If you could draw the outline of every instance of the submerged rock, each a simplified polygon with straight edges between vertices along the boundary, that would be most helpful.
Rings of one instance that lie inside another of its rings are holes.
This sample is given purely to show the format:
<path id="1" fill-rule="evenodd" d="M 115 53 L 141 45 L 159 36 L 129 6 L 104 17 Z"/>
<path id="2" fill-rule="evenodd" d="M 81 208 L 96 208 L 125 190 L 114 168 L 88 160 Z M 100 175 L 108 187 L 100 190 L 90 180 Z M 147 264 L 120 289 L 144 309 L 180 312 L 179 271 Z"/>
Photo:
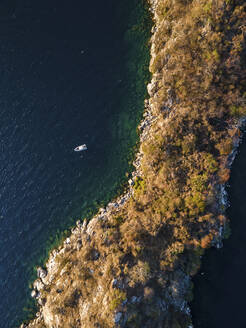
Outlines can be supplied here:
<path id="1" fill-rule="evenodd" d="M 120 321 L 122 317 L 122 313 L 120 312 L 119 312 L 115 314 L 114 322 L 117 324 L 119 324 Z"/>
<path id="2" fill-rule="evenodd" d="M 36 298 L 38 294 L 37 290 L 32 290 L 31 295 L 32 298 Z"/>

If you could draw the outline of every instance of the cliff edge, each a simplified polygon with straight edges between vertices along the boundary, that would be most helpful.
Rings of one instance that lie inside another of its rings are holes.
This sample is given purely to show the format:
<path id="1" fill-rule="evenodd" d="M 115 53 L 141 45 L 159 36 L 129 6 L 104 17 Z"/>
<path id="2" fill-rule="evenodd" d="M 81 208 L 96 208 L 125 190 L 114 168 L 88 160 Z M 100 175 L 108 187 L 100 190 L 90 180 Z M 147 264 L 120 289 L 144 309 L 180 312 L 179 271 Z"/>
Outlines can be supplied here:
<path id="1" fill-rule="evenodd" d="M 153 18 L 150 70 L 152 74 L 152 80 L 148 87 L 150 98 L 146 100 L 144 118 L 140 125 L 140 148 L 135 161 L 136 169 L 129 181 L 129 188 L 126 193 L 103 209 L 90 221 L 78 221 L 69 238 L 57 249 L 52 252 L 44 269 L 38 268 L 38 279 L 34 282 L 32 296 L 38 299 L 39 309 L 36 319 L 21 327 L 36 328 L 88 328 L 92 327 L 109 328 L 114 327 L 135 328 L 184 328 L 193 327 L 189 306 L 192 295 L 191 276 L 197 272 L 203 251 L 210 246 L 220 246 L 228 224 L 225 215 L 226 202 L 225 185 L 229 178 L 231 165 L 239 142 L 246 112 L 245 36 L 246 6 L 245 1 L 223 0 L 149 0 Z"/>

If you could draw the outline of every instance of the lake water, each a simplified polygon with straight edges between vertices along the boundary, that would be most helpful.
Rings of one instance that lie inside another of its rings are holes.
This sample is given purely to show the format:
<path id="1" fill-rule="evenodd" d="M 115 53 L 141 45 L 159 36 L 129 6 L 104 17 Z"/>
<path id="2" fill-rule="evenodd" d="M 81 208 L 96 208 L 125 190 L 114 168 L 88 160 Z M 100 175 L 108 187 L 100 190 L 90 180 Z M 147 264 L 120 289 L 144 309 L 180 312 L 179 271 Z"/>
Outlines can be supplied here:
<path id="1" fill-rule="evenodd" d="M 223 248 L 218 250 L 214 249 L 210 249 L 204 256 L 200 273 L 194 278 L 194 299 L 192 305 L 193 320 L 195 328 L 233 328 L 246 328 L 245 304 L 246 286 L 246 188 L 246 139 L 245 137 L 240 147 L 240 151 L 233 164 L 231 177 L 229 182 L 230 186 L 228 189 L 230 205 L 226 213 L 230 219 L 231 234 L 229 239 L 225 240 Z"/>
<path id="2" fill-rule="evenodd" d="M 0 328 L 13 328 L 32 313 L 29 309 L 32 305 L 28 285 L 35 275 L 34 267 L 42 263 L 51 244 L 60 238 L 62 231 L 71 227 L 78 218 L 90 215 L 99 206 L 106 203 L 127 180 L 125 173 L 131 169 L 130 161 L 133 157 L 133 149 L 137 139 L 136 129 L 142 114 L 148 76 L 149 53 L 147 46 L 150 30 L 150 20 L 142 0 L 96 1 L 41 0 L 5 1 L 0 2 L 0 251 Z M 73 147 L 85 143 L 88 147 L 88 151 L 81 153 L 74 152 Z"/>

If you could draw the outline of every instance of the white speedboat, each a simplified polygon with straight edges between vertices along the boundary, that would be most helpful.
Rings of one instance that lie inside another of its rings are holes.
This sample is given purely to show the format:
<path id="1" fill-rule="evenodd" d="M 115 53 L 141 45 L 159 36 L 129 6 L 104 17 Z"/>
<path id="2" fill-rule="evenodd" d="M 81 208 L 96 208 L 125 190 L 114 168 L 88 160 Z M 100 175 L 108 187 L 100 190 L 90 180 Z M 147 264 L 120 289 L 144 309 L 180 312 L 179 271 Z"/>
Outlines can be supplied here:
<path id="1" fill-rule="evenodd" d="M 87 150 L 87 148 L 86 144 L 82 144 L 84 145 L 77 146 L 74 150 L 75 151 L 80 151 Z"/>

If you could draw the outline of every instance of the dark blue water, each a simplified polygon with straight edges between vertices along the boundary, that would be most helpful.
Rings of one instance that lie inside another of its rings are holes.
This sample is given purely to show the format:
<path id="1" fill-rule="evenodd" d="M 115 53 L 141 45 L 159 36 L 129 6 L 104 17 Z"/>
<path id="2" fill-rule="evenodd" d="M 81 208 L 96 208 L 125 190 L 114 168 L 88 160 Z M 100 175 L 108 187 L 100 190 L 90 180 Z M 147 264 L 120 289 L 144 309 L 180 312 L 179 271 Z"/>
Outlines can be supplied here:
<path id="1" fill-rule="evenodd" d="M 246 139 L 245 137 L 240 147 L 240 151 L 233 164 L 231 177 L 229 182 L 231 187 L 228 189 L 230 204 L 232 205 L 227 209 L 227 214 L 230 219 L 231 234 L 229 239 L 225 240 L 223 248 L 218 250 L 214 249 L 210 249 L 204 257 L 200 273 L 194 278 L 194 299 L 192 305 L 192 310 L 194 327 L 199 328 L 246 328 L 245 306 L 246 284 L 246 221 L 245 219 L 246 207 Z"/>
<path id="2" fill-rule="evenodd" d="M 148 20 L 142 1 L 132 0 L 96 0 L 89 2 L 61 0 L 13 1 L 0 1 L 0 253 L 0 328 L 12 328 L 28 316 L 28 312 L 23 311 L 23 307 L 29 307 L 30 292 L 28 284 L 33 277 L 33 266 L 39 264 L 46 255 L 50 244 L 54 242 L 54 236 L 61 236 L 61 231 L 68 228 L 79 218 L 91 214 L 94 209 L 110 199 L 126 179 L 125 173 L 131 169 L 132 150 L 137 140 L 136 128 L 143 109 L 143 100 L 146 95 L 145 84 L 148 78 L 147 67 L 149 59 L 146 43 L 149 36 Z M 75 153 L 72 148 L 86 142 L 89 151 L 83 153 Z"/>

